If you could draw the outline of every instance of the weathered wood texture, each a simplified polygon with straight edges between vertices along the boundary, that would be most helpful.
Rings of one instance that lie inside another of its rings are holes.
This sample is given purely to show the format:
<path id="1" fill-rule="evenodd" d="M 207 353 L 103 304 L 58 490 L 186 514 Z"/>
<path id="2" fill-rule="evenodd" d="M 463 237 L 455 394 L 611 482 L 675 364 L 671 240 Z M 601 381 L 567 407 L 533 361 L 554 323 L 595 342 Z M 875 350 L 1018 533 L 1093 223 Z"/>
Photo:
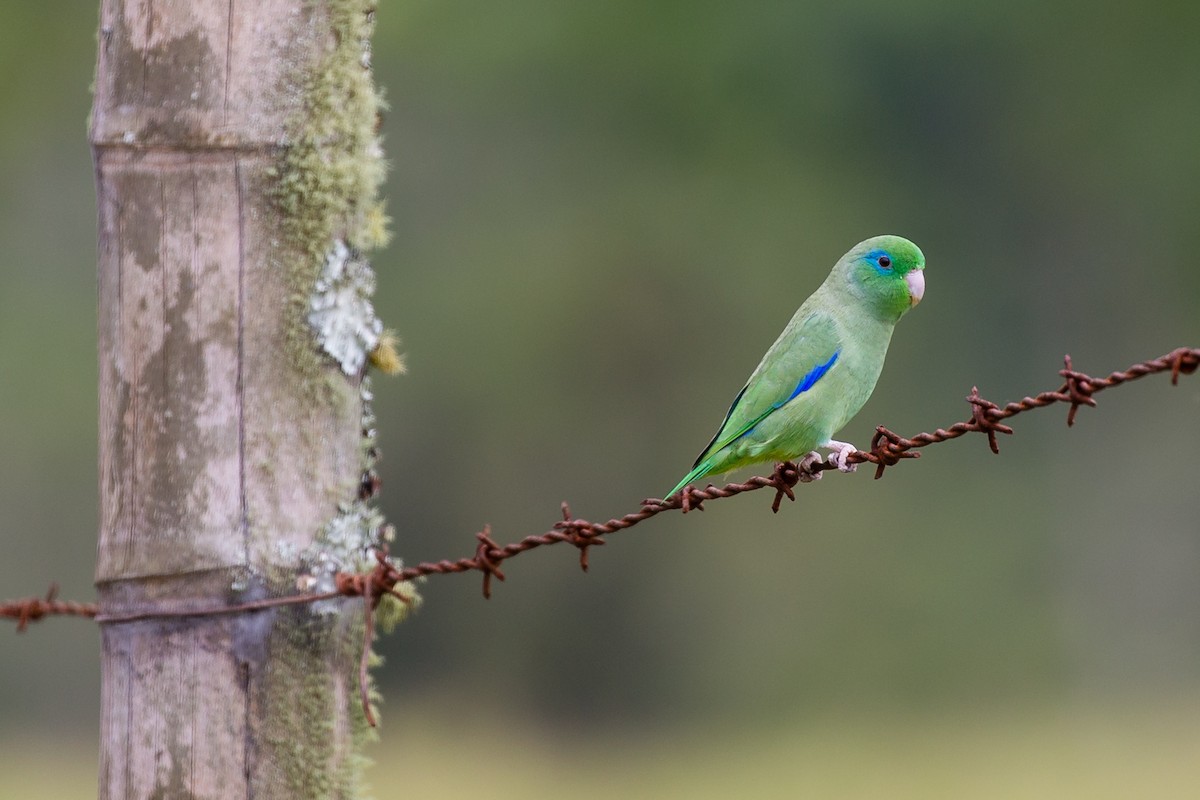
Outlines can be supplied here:
<path id="1" fill-rule="evenodd" d="M 286 256 L 269 190 L 287 119 L 298 111 L 291 85 L 333 39 L 323 30 L 322 3 L 291 0 L 103 0 L 92 129 L 99 206 L 100 526 L 96 576 L 103 614 L 216 606 L 261 590 L 273 569 L 295 568 L 295 557 L 352 490 L 359 461 L 359 403 L 356 389 L 334 372 L 323 392 L 303 392 L 284 354 L 285 312 L 289 290 L 280 263 Z M 307 637 L 280 630 L 300 615 L 284 613 L 111 624 L 103 630 L 101 798 L 294 796 L 306 785 L 326 787 L 324 796 L 336 796 L 339 783 L 322 773 L 343 770 L 351 749 L 348 716 L 360 713 L 345 690 L 346 670 L 335 637 Z M 292 744 L 265 719 L 286 675 L 326 684 L 336 707 L 296 704 L 329 739 L 300 775 L 281 753 Z M 285 650 L 294 662 L 282 666 L 272 661 Z"/>

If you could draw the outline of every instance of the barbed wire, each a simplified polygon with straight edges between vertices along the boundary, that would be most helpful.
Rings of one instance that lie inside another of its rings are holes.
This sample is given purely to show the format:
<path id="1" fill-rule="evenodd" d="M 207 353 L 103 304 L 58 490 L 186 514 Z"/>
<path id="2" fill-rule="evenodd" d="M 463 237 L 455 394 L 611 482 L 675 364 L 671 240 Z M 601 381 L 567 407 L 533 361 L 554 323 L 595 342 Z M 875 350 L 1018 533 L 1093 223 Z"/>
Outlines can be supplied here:
<path id="1" fill-rule="evenodd" d="M 97 613 L 97 604 L 60 601 L 56 600 L 59 585 L 52 583 L 44 597 L 30 597 L 0 604 L 0 617 L 14 619 L 17 623 L 17 632 L 24 632 L 30 622 L 35 622 L 46 616 L 74 616 L 93 618 Z"/>
<path id="2" fill-rule="evenodd" d="M 784 496 L 793 501 L 795 484 L 815 480 L 825 471 L 836 468 L 831 459 L 802 465 L 791 462 L 779 463 L 771 475 L 753 477 L 744 482 L 700 488 L 691 485 L 667 499 L 647 498 L 636 511 L 599 523 L 572 517 L 568 503 L 561 503 L 562 519 L 546 532 L 502 546 L 493 540 L 488 524 L 476 535 L 477 545 L 473 557 L 425 562 L 401 568 L 394 565 L 381 550 L 377 555 L 377 566 L 367 573 L 337 573 L 336 591 L 279 597 L 219 608 L 100 616 L 96 605 L 55 601 L 55 587 L 44 597 L 25 598 L 0 604 L 0 617 L 16 619 L 20 630 L 46 616 L 63 615 L 94 617 L 101 623 L 129 622 L 160 616 L 204 616 L 326 600 L 342 596 L 397 595 L 396 584 L 431 575 L 478 571 L 483 573 L 483 594 L 490 598 L 492 578 L 505 580 L 500 564 L 516 555 L 547 545 L 568 542 L 580 550 L 580 567 L 586 572 L 590 547 L 605 545 L 605 537 L 669 510 L 702 510 L 705 502 L 768 488 L 777 490 L 771 509 L 776 513 Z M 909 438 L 902 437 L 883 426 L 877 427 L 869 450 L 850 452 L 847 462 L 876 464 L 876 478 L 903 459 L 920 457 L 915 450 L 975 432 L 986 433 L 993 453 L 999 453 L 996 433 L 1011 435 L 1014 429 L 1000 422 L 1030 410 L 1060 403 L 1071 404 L 1066 423 L 1073 426 L 1079 406 L 1096 406 L 1095 393 L 1148 375 L 1170 371 L 1173 386 L 1181 374 L 1192 374 L 1200 365 L 1200 348 L 1181 348 L 1099 378 L 1074 370 L 1070 356 L 1064 357 L 1065 368 L 1059 371 L 1065 382 L 1059 389 L 1025 397 L 1002 407 L 981 397 L 976 386 L 966 398 L 973 411 L 970 419 Z"/>
<path id="3" fill-rule="evenodd" d="M 562 518 L 549 530 L 502 546 L 493 539 L 489 524 L 476 534 L 477 545 L 473 556 L 398 567 L 383 549 L 376 551 L 376 567 L 364 573 L 337 573 L 334 591 L 284 596 L 208 609 L 160 610 L 122 614 L 102 614 L 97 604 L 57 601 L 57 587 L 52 585 L 45 597 L 29 597 L 0 604 L 0 616 L 16 620 L 18 633 L 45 616 L 87 616 L 102 624 L 116 624 L 156 618 L 176 618 L 235 614 L 346 597 L 364 598 L 364 643 L 360 667 L 360 690 L 364 711 L 370 724 L 376 724 L 368 702 L 367 664 L 374 632 L 373 611 L 385 594 L 411 603 L 396 585 L 428 576 L 481 571 L 483 596 L 490 599 L 493 579 L 505 580 L 502 563 L 520 554 L 544 546 L 567 542 L 579 549 L 580 567 L 588 571 L 590 548 L 607 544 L 604 538 L 669 510 L 702 511 L 705 502 L 768 488 L 776 490 L 771 509 L 777 513 L 784 498 L 795 501 L 794 486 L 819 479 L 823 472 L 837 467 L 831 460 L 806 460 L 780 463 L 769 476 L 755 476 L 743 482 L 701 488 L 688 486 L 666 499 L 650 498 L 643 500 L 638 510 L 598 523 L 574 517 L 565 501 L 560 506 Z M 1070 355 L 1064 357 L 1064 368 L 1058 371 L 1064 382 L 1057 390 L 1042 392 L 1001 406 L 982 397 L 975 386 L 965 398 L 971 407 L 971 419 L 906 438 L 878 425 L 869 450 L 851 452 L 846 459 L 850 464 L 875 463 L 877 480 L 888 467 L 921 455 L 915 450 L 977 432 L 986 435 L 991 452 L 999 454 L 997 434 L 1013 435 L 1013 428 L 1001 422 L 1033 409 L 1068 403 L 1067 425 L 1072 427 L 1080 406 L 1096 406 L 1095 393 L 1150 375 L 1170 371 L 1172 385 L 1177 385 L 1180 374 L 1192 374 L 1200 365 L 1200 348 L 1181 348 L 1098 378 L 1074 369 Z"/>

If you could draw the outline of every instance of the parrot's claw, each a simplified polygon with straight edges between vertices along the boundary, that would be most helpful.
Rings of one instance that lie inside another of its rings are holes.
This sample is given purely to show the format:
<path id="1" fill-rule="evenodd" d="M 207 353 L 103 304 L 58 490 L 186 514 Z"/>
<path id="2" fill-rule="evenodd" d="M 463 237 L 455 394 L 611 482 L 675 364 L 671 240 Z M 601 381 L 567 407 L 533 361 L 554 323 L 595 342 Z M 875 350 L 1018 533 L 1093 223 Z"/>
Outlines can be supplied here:
<path id="1" fill-rule="evenodd" d="M 849 455 L 857 450 L 855 446 L 849 443 L 831 440 L 823 445 L 831 451 L 831 460 L 838 470 L 844 473 L 851 473 L 856 471 L 858 464 L 848 462 Z"/>
<path id="2" fill-rule="evenodd" d="M 816 451 L 811 451 L 800 460 L 798 464 L 799 482 L 804 483 L 812 482 L 821 479 L 823 473 L 812 469 L 814 465 L 824 461 L 823 455 Z"/>

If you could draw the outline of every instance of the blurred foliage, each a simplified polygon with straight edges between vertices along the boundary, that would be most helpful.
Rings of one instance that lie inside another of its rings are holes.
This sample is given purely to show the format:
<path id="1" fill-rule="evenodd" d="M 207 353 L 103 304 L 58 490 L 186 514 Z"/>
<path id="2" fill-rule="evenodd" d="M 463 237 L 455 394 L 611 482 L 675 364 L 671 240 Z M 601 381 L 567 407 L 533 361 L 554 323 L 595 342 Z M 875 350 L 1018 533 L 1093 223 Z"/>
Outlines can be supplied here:
<path id="1" fill-rule="evenodd" d="M 1200 271 L 1191 263 L 1200 215 L 1199 5 L 1184 3 L 984 3 L 606 2 L 416 0 L 381 3 L 374 62 L 393 109 L 384 120 L 395 243 L 377 258 L 380 315 L 402 334 L 410 375 L 377 382 L 386 511 L 401 531 L 397 554 L 410 561 L 467 555 L 484 521 L 502 542 L 547 529 L 562 499 L 590 520 L 624 513 L 682 476 L 766 346 L 839 255 L 865 236 L 889 231 L 915 239 L 928 256 L 926 301 L 900 325 L 876 395 L 842 437 L 865 445 L 876 423 L 907 434 L 965 418 L 971 385 L 996 402 L 1055 386 L 1063 353 L 1098 373 L 1200 341 Z M 496 716 L 514 709 L 567 726 L 815 725 L 836 713 L 891 714 L 1132 695 L 1189 696 L 1200 684 L 1200 525 L 1197 520 L 1200 378 L 1171 389 L 1161 377 L 1107 394 L 1067 432 L 1060 409 L 1020 418 L 997 459 L 980 437 L 935 447 L 874 483 L 867 471 L 800 488 L 798 502 L 772 517 L 767 496 L 725 501 L 700 514 L 659 518 L 593 553 L 591 575 L 579 574 L 570 547 L 541 551 L 511 563 L 491 603 L 481 601 L 476 578 L 444 577 L 426 583 L 424 609 L 382 644 L 390 663 L 379 673 L 393 721 L 417 698 L 486 696 Z M 0 508 L 4 509 L 0 596 L 39 592 L 53 576 L 72 597 L 88 597 L 95 527 L 94 199 L 84 125 L 93 57 L 95 12 L 15 2 L 0 7 L 0 280 Z M 98 685 L 95 631 L 64 620 L 0 647 L 0 720 L 94 719 Z"/>

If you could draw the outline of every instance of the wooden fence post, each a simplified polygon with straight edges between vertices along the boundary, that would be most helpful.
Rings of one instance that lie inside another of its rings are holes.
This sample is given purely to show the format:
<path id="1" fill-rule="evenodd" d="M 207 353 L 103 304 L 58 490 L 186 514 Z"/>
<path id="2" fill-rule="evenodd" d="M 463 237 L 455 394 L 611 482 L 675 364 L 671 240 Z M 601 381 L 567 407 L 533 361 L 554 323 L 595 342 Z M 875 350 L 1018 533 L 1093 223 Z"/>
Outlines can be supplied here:
<path id="1" fill-rule="evenodd" d="M 99 208 L 100 525 L 96 574 L 101 616 L 137 613 L 161 616 L 104 626 L 100 798 L 315 798 L 356 796 L 367 729 L 356 690 L 363 601 L 350 600 L 237 615 L 171 618 L 174 610 L 216 607 L 321 585 L 338 569 L 359 567 L 382 524 L 358 493 L 369 458 L 369 388 L 362 382 L 363 362 L 382 333 L 369 304 L 373 276 L 359 254 L 381 244 L 385 225 L 375 194 L 383 172 L 376 136 L 377 106 L 369 59 L 374 3 L 369 0 L 102 0 L 95 95 L 91 124 Z"/>

